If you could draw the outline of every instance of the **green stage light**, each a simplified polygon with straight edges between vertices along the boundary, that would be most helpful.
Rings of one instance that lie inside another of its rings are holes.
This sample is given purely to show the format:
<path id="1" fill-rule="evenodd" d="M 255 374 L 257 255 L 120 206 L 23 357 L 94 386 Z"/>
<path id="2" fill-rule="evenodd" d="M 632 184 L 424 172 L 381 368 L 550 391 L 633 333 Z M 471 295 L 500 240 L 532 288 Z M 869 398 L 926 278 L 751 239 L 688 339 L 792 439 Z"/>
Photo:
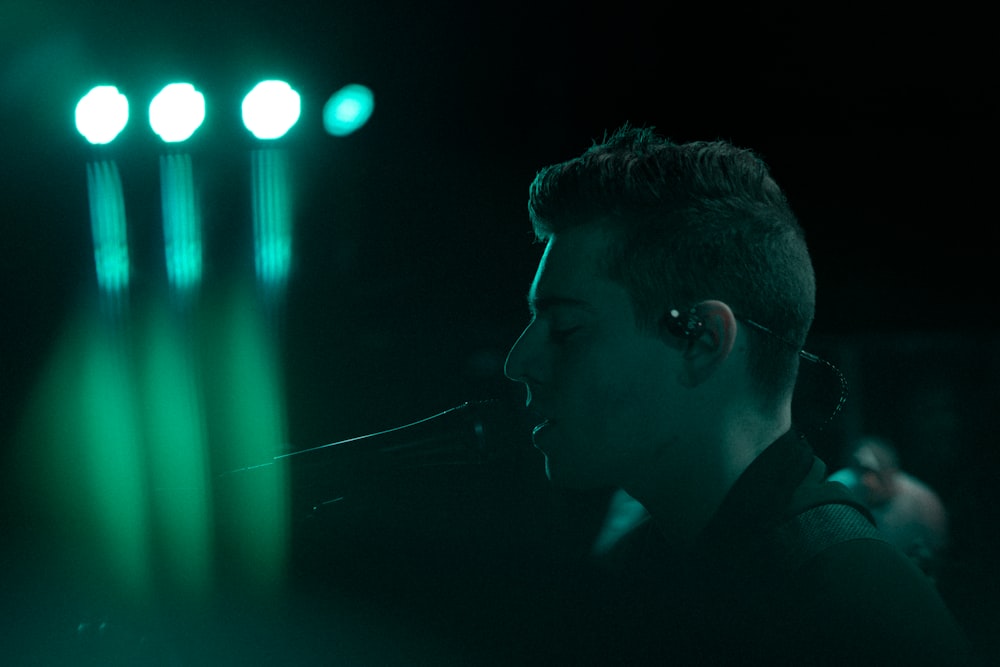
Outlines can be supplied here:
<path id="1" fill-rule="evenodd" d="M 114 162 L 103 161 L 86 165 L 91 224 L 98 284 L 103 291 L 109 293 L 120 293 L 127 288 L 130 276 L 130 268 L 126 218 L 122 182 L 117 166 Z"/>
<path id="2" fill-rule="evenodd" d="M 205 118 L 205 97 L 189 83 L 173 83 L 164 87 L 153 99 L 149 108 L 149 121 L 154 132 L 166 142 L 170 143 L 186 141 L 201 125 Z"/>
<path id="3" fill-rule="evenodd" d="M 271 294 L 279 294 L 288 280 L 292 259 L 293 220 L 289 185 L 291 180 L 287 154 L 279 149 L 267 148 L 252 152 L 253 181 L 252 185 L 256 274 L 261 284 Z"/>
<path id="4" fill-rule="evenodd" d="M 268 140 L 277 139 L 285 135 L 298 120 L 301 112 L 301 102 L 299 94 L 292 89 L 287 82 L 275 80 L 269 80 L 258 83 L 245 97 L 242 104 L 242 115 L 245 126 L 257 139 Z"/>
<path id="5" fill-rule="evenodd" d="M 78 103 L 75 109 L 75 121 L 77 130 L 93 145 L 106 144 L 114 140 L 127 124 L 129 117 L 129 107 L 127 98 L 114 86 L 97 86 L 90 90 Z"/>
<path id="6" fill-rule="evenodd" d="M 183 291 L 196 287 L 201 282 L 203 249 L 200 216 L 195 189 L 191 156 L 186 154 L 161 155 L 161 191 L 167 275 L 171 286 L 175 289 Z"/>
<path id="7" fill-rule="evenodd" d="M 355 131 L 364 125 L 372 114 L 374 107 L 374 96 L 372 91 L 365 86 L 358 84 L 350 84 L 340 89 L 329 99 L 324 107 L 323 115 L 324 129 L 333 136 L 345 136 Z"/>

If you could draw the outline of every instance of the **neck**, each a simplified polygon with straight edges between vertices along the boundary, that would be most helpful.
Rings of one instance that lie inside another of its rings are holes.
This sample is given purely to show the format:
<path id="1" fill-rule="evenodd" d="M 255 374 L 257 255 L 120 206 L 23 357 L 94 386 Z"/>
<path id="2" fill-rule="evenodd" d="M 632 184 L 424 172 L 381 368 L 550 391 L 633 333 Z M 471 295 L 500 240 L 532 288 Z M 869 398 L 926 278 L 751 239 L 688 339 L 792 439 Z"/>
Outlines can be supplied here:
<path id="1" fill-rule="evenodd" d="M 644 505 L 669 541 L 678 549 L 689 550 L 707 525 L 736 481 L 759 454 L 788 430 L 791 424 L 789 405 L 774 414 L 766 415 L 750 410 L 738 412 L 729 419 L 718 420 L 699 435 L 665 448 L 638 479 L 624 489 Z"/>

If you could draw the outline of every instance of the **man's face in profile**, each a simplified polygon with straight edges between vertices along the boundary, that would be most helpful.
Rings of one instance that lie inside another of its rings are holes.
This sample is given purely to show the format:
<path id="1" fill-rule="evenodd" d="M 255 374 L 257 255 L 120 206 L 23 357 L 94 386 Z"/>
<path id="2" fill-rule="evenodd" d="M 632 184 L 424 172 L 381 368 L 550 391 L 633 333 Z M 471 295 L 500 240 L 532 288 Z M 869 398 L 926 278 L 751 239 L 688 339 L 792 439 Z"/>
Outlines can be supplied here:
<path id="1" fill-rule="evenodd" d="M 608 485 L 621 486 L 645 470 L 673 436 L 670 417 L 675 403 L 676 352 L 655 334 L 638 329 L 630 297 L 623 287 L 603 276 L 602 263 L 608 239 L 606 231 L 593 225 L 562 232 L 549 240 L 528 295 L 533 318 L 508 355 L 505 371 L 509 378 L 525 383 L 530 406 L 544 420 L 534 433 L 535 446 L 545 454 L 548 477 L 556 484 L 573 488 L 592 488 Z"/>

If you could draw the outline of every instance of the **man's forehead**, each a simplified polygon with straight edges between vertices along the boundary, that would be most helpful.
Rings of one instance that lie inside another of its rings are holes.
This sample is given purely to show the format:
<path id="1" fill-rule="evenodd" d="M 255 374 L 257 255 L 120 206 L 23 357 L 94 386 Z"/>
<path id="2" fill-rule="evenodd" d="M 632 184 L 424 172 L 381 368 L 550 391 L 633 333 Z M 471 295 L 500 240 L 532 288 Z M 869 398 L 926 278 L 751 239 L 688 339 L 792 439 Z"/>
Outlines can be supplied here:
<path id="1" fill-rule="evenodd" d="M 558 308 L 572 308 L 586 310 L 594 310 L 593 304 L 585 299 L 558 294 L 546 295 L 540 295 L 535 291 L 534 287 L 528 292 L 527 299 L 529 309 L 534 313 L 539 313 L 552 310 Z"/>
<path id="2" fill-rule="evenodd" d="M 588 227 L 573 229 L 554 235 L 548 240 L 536 273 L 535 282 L 574 280 L 601 276 L 607 250 L 606 235 L 599 229 Z"/>
<path id="3" fill-rule="evenodd" d="M 544 254 L 527 295 L 528 304 L 533 312 L 543 311 L 556 307 L 585 307 L 590 303 L 586 297 L 596 277 L 581 257 L 558 251 L 553 253 L 549 251 L 550 246 Z"/>
<path id="4" fill-rule="evenodd" d="M 550 237 L 527 296 L 528 304 L 534 313 L 557 307 L 575 308 L 592 310 L 617 287 L 607 277 L 603 268 L 603 260 L 606 249 L 604 235 L 600 229 L 578 228 Z"/>

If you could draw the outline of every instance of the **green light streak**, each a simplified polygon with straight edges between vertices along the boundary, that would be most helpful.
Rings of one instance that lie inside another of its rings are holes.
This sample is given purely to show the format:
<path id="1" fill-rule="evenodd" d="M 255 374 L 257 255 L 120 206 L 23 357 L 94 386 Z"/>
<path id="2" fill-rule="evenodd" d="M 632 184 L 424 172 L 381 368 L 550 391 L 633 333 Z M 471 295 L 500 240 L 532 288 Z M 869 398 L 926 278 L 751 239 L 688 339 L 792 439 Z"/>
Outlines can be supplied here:
<path id="1" fill-rule="evenodd" d="M 290 538 L 287 471 L 278 466 L 222 483 L 213 473 L 268 461 L 285 450 L 286 420 L 279 354 L 251 284 L 210 308 L 196 330 L 165 301 L 149 303 L 125 330 L 105 319 L 89 304 L 68 325 L 34 390 L 18 435 L 18 451 L 23 453 L 22 484 L 41 513 L 40 531 L 45 531 L 86 585 L 145 607 L 159 596 L 200 609 L 220 576 L 255 595 L 279 594 L 284 586 Z"/>
<path id="2" fill-rule="evenodd" d="M 153 589 L 151 565 L 150 524 L 141 427 L 136 402 L 136 389 L 123 345 L 92 312 L 83 313 L 66 329 L 36 386 L 21 429 L 22 448 L 30 453 L 31 495 L 45 509 L 48 519 L 39 529 L 48 529 L 57 541 L 60 554 L 71 554 L 74 567 L 82 568 L 86 582 L 134 603 L 144 603 Z"/>
<path id="3" fill-rule="evenodd" d="M 99 528 L 97 535 L 104 544 L 103 553 L 128 590 L 136 597 L 145 597 L 151 588 L 150 557 L 150 531 L 141 432 L 136 405 L 136 393 L 126 358 L 106 337 L 95 337 L 90 343 L 78 395 L 82 418 L 81 441 L 88 456 L 85 467 L 90 500 Z"/>
<path id="4" fill-rule="evenodd" d="M 186 292 L 200 283 L 202 275 L 202 249 L 201 226 L 194 188 L 190 155 L 185 154 L 162 155 L 160 161 L 162 207 L 167 275 L 171 287 L 182 292 Z"/>
<path id="5" fill-rule="evenodd" d="M 252 152 L 253 181 L 252 185 L 255 251 L 255 267 L 258 280 L 268 293 L 280 292 L 284 287 L 289 276 L 292 258 L 292 216 L 289 193 L 289 169 L 286 152 L 276 149 L 263 149 Z"/>
<path id="6" fill-rule="evenodd" d="M 120 176 L 116 163 L 106 161 L 87 164 L 88 190 L 92 233 L 98 285 L 104 292 L 114 294 L 121 292 L 128 286 L 130 275 L 129 257 L 124 200 Z"/>
<path id="7" fill-rule="evenodd" d="M 224 471 L 269 461 L 282 452 L 282 443 L 286 442 L 285 412 L 278 352 L 268 332 L 254 294 L 247 286 L 237 287 L 224 304 L 210 310 L 219 319 L 211 328 L 216 337 L 211 351 L 212 371 L 211 409 L 213 443 L 217 465 Z M 279 466 L 269 466 L 252 474 L 227 477 L 218 487 L 216 508 L 226 571 L 253 586 L 258 593 L 275 592 L 284 581 L 290 535 L 287 472 Z"/>
<path id="8" fill-rule="evenodd" d="M 191 345 L 181 331 L 178 318 L 172 318 L 162 306 L 153 308 L 143 332 L 143 357 L 139 368 L 144 432 L 147 445 L 151 508 L 156 530 L 160 576 L 167 589 L 173 596 L 191 600 L 201 599 L 209 592 L 212 576 L 214 543 L 206 424 Z"/>

